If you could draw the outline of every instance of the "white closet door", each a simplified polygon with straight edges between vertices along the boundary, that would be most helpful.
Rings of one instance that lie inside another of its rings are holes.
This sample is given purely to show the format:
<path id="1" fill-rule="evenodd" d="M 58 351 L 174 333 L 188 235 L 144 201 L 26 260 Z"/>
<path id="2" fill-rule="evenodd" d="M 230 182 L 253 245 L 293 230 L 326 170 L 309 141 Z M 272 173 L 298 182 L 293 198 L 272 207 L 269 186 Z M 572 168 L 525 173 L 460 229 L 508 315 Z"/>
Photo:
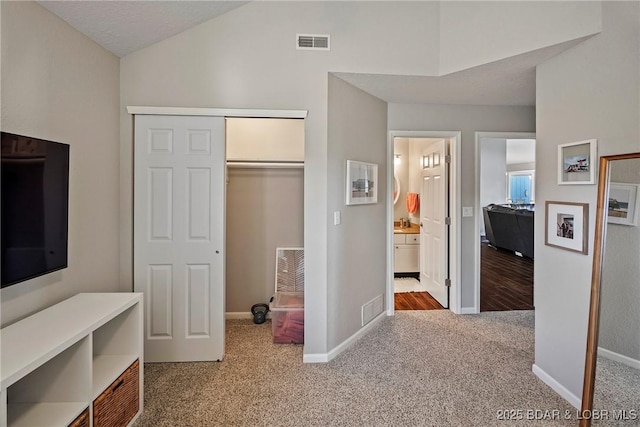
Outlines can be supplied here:
<path id="1" fill-rule="evenodd" d="M 224 353 L 224 275 L 225 139 L 224 117 L 137 115 L 135 119 L 134 225 L 134 288 L 136 292 L 143 292 L 145 300 L 145 362 L 198 361 L 222 360 Z"/>

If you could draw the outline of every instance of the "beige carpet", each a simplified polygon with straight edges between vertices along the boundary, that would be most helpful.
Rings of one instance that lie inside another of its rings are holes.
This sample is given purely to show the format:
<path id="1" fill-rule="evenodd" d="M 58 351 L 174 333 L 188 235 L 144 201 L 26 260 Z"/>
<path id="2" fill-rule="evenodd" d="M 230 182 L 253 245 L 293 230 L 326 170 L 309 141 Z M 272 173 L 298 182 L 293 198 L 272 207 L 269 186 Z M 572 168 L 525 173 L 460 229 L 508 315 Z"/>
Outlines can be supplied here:
<path id="1" fill-rule="evenodd" d="M 602 420 L 596 420 L 592 421 L 592 426 L 640 426 L 640 370 L 606 358 L 598 356 L 597 361 L 596 376 L 594 396 L 594 408 L 599 411 L 606 411 L 610 413 L 617 410 L 616 415 L 608 416 Z M 624 414 L 619 410 L 625 410 Z"/>
<path id="2" fill-rule="evenodd" d="M 531 373 L 534 351 L 533 311 L 492 312 L 469 316 L 457 316 L 446 310 L 396 313 L 395 317 L 385 319 L 351 348 L 328 364 L 302 364 L 302 345 L 276 345 L 271 342 L 270 323 L 255 325 L 247 321 L 227 321 L 226 360 L 217 363 L 145 364 L 145 410 L 135 426 L 420 426 L 577 425 L 576 421 L 497 421 L 500 409 L 576 411 Z"/>

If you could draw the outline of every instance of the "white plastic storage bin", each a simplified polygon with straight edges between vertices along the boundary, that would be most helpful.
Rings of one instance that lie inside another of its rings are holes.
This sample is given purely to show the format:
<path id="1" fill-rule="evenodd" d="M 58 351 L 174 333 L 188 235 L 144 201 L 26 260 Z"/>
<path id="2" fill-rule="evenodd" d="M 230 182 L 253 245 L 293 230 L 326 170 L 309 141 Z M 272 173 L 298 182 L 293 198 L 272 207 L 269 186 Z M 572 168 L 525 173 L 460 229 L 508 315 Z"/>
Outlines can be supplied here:
<path id="1" fill-rule="evenodd" d="M 273 343 L 304 343 L 304 292 L 276 292 L 272 302 L 270 303 L 270 307 L 272 322 Z"/>

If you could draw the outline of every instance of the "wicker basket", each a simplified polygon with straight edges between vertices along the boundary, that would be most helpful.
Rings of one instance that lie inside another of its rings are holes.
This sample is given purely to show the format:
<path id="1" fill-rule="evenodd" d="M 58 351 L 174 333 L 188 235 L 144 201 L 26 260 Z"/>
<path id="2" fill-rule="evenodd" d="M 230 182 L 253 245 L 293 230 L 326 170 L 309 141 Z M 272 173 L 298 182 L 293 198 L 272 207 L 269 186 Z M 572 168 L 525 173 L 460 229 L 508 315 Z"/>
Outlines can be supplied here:
<path id="1" fill-rule="evenodd" d="M 99 396 L 93 401 L 93 423 L 94 427 L 117 427 L 126 426 L 133 418 L 139 410 L 139 361 L 137 360 Z"/>
<path id="2" fill-rule="evenodd" d="M 88 408 L 80 414 L 68 427 L 89 427 L 89 408 Z"/>

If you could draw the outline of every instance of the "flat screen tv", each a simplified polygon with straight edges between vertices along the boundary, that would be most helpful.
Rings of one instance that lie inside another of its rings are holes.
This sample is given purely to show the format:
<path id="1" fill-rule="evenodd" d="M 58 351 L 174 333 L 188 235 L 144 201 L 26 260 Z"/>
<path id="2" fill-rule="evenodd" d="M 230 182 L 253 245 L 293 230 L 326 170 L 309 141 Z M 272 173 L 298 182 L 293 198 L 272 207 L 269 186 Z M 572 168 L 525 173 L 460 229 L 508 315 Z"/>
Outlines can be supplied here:
<path id="1" fill-rule="evenodd" d="M 2 132 L 1 137 L 1 239 L 1 284 L 2 288 L 60 269 L 66 268 L 68 261 L 68 215 L 69 145 L 65 144 Z"/>

